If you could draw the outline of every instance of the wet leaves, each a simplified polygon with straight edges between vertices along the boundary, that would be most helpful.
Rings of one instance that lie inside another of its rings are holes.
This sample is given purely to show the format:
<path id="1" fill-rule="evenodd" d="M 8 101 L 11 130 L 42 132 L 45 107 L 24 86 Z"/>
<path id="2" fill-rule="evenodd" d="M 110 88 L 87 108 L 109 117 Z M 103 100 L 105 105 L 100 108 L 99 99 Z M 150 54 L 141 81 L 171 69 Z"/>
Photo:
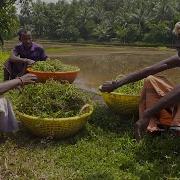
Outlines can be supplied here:
<path id="1" fill-rule="evenodd" d="M 144 80 L 140 80 L 140 81 L 135 82 L 127 84 L 128 85 L 123 85 L 123 86 L 119 88 L 114 91 L 115 92 L 122 94 L 133 95 L 140 95 L 140 93 L 142 89 L 144 82 Z"/>
<path id="2" fill-rule="evenodd" d="M 39 61 L 34 64 L 32 68 L 35 70 L 39 71 L 50 72 L 64 72 L 75 71 L 79 70 L 79 68 L 75 66 L 65 64 L 60 61 L 61 60 L 56 59 L 55 60 Z"/>
<path id="3" fill-rule="evenodd" d="M 87 103 L 91 101 L 88 95 L 84 92 L 78 88 L 73 85 L 68 83 L 62 84 L 53 80 L 48 80 L 45 84 L 39 83 L 35 85 L 29 85 L 25 87 L 22 91 L 23 92 L 15 91 L 11 91 L 8 95 L 11 99 L 16 109 L 21 112 L 30 115 L 41 117 L 54 118 L 71 117 L 77 115 L 82 107 Z"/>

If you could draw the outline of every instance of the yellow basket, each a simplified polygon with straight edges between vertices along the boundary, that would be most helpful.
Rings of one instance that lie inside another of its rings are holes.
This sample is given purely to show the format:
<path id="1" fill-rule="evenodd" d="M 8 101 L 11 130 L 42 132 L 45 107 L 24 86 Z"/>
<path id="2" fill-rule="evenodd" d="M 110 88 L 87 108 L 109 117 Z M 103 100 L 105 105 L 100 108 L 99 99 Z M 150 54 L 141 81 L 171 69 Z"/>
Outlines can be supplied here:
<path id="1" fill-rule="evenodd" d="M 26 127 L 34 134 L 41 137 L 49 136 L 57 138 L 61 138 L 70 136 L 78 132 L 86 123 L 93 111 L 93 106 L 88 104 L 86 104 L 81 110 L 81 115 L 67 118 L 44 118 L 27 115 L 20 112 L 16 112 L 16 113 L 19 118 L 19 119 L 24 125 Z"/>
<path id="2" fill-rule="evenodd" d="M 125 95 L 114 92 L 109 93 L 103 92 L 101 94 L 105 102 L 108 106 L 111 109 L 118 113 L 125 114 L 139 113 L 138 112 L 138 108 L 139 104 L 140 96 L 132 95 Z"/>

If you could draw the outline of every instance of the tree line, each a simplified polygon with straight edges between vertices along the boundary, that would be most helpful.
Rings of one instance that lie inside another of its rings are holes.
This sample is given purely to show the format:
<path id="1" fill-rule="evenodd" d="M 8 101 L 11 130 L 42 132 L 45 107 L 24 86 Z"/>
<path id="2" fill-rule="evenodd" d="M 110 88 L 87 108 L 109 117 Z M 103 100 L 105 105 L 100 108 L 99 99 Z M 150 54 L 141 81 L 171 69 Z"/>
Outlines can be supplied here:
<path id="1" fill-rule="evenodd" d="M 172 30 L 176 22 L 180 20 L 180 0 L 110 0 L 70 0 L 72 1 L 64 0 L 60 0 L 56 3 L 46 3 L 40 0 L 35 1 L 29 0 L 30 1 L 20 0 L 20 14 L 16 17 L 10 13 L 15 13 L 14 5 L 7 15 L 11 16 L 11 23 L 15 26 L 24 27 L 30 29 L 36 37 L 41 38 L 54 39 L 62 41 L 116 41 L 123 43 L 143 42 L 148 43 L 163 43 L 170 44 L 172 40 Z M 10 27 L 4 23 L 4 27 Z M 0 12 L 0 18 L 2 16 Z"/>

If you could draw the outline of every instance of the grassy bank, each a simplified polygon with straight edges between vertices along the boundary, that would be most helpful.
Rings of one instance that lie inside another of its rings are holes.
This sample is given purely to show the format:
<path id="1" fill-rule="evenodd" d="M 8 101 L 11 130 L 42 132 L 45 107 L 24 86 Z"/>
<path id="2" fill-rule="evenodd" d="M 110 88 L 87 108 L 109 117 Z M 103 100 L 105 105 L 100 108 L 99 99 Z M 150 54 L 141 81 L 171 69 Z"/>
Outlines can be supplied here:
<path id="1" fill-rule="evenodd" d="M 138 145 L 133 138 L 133 125 L 135 118 L 131 117 L 122 117 L 111 112 L 105 107 L 101 106 L 97 106 L 93 115 L 84 129 L 80 133 L 73 137 L 67 139 L 61 140 L 42 139 L 32 136 L 24 129 L 23 129 L 15 135 L 11 137 L 5 137 L 4 141 L 1 142 L 0 151 L 0 157 L 1 177 L 4 179 L 12 179 L 15 177 L 18 179 L 100 179 L 165 179 L 175 179 L 180 177 L 180 166 L 179 151 L 180 147 L 179 140 L 171 137 L 168 135 L 163 135 L 155 137 L 150 137 L 146 136 L 144 140 Z"/>
<path id="2" fill-rule="evenodd" d="M 23 127 L 21 127 L 19 132 L 13 135 L 6 135 L 0 138 L 0 179 L 56 179 L 97 180 L 101 179 L 104 180 L 145 179 L 150 179 L 154 180 L 159 179 L 180 179 L 180 146 L 179 139 L 172 137 L 169 133 L 156 136 L 152 136 L 146 135 L 141 143 L 137 144 L 133 135 L 133 127 L 134 123 L 138 118 L 134 116 L 127 116 L 125 117 L 112 112 L 105 106 L 101 104 L 96 105 L 94 113 L 84 129 L 76 135 L 70 138 L 55 140 L 47 138 L 39 138 L 32 135 Z M 7 58 L 7 54 L 0 56 L 2 63 Z"/>
<path id="3" fill-rule="evenodd" d="M 135 118 L 131 117 L 122 117 L 111 112 L 103 106 L 97 106 L 93 115 L 86 126 L 80 133 L 73 137 L 62 140 L 41 139 L 30 135 L 25 129 L 21 129 L 14 137 L 6 137 L 3 142 L 1 138 L 0 153 L 0 161 L 1 175 L 2 179 L 86 179 L 90 180 L 99 179 L 107 180 L 116 179 L 177 179 L 180 177 L 179 165 L 180 167 L 179 150 L 180 149 L 179 140 L 167 135 L 163 135 L 155 137 L 150 137 L 146 136 L 140 144 L 137 144 L 133 138 L 133 125 Z"/>

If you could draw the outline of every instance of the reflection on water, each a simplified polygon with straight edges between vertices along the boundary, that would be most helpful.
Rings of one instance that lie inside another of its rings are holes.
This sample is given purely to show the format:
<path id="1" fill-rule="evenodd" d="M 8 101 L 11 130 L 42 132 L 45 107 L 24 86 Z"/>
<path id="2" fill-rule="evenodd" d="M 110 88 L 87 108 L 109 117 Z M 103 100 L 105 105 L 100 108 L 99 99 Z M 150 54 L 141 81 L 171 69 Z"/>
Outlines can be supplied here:
<path id="1" fill-rule="evenodd" d="M 160 53 L 156 53 L 156 55 L 152 54 L 128 54 L 112 53 L 114 54 L 104 55 L 98 55 L 70 56 L 66 56 L 62 57 L 63 62 L 74 65 L 77 65 L 81 70 L 75 82 L 77 84 L 81 87 L 85 89 L 88 89 L 92 91 L 97 91 L 98 86 L 102 84 L 104 81 L 113 79 L 114 78 L 119 74 L 126 74 L 132 72 L 133 72 L 142 68 L 148 66 L 164 59 L 168 58 L 168 55 Z M 174 70 L 169 70 L 161 74 L 169 76 L 167 77 L 176 83 L 180 82 L 180 78 L 178 74 L 178 69 L 172 69 Z"/>

